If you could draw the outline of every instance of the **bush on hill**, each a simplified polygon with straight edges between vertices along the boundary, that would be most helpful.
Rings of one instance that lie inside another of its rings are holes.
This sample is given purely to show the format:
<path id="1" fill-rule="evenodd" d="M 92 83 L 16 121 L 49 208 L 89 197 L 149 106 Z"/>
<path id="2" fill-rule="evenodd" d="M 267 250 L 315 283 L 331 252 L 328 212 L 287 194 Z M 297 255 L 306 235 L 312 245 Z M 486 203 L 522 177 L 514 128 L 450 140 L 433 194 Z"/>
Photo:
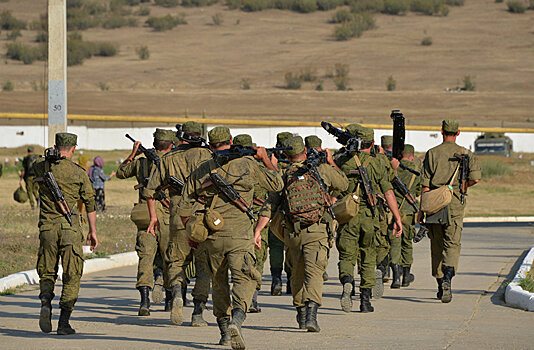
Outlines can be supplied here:
<path id="1" fill-rule="evenodd" d="M 145 23 L 156 31 L 161 31 L 170 30 L 181 24 L 187 24 L 187 21 L 185 19 L 185 14 L 182 14 L 173 18 L 170 14 L 162 17 L 149 17 Z"/>
<path id="2" fill-rule="evenodd" d="M 21 30 L 26 29 L 27 25 L 26 21 L 16 19 L 11 13 L 11 12 L 6 10 L 1 13 L 0 14 L 0 29 L 9 30 Z"/>

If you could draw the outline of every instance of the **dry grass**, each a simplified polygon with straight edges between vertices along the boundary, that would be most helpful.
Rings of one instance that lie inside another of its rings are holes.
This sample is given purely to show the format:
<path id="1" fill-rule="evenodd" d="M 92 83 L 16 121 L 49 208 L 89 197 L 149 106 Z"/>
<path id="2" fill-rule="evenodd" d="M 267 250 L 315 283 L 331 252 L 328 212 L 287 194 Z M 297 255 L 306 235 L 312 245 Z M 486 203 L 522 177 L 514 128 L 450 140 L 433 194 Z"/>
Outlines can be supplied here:
<path id="1" fill-rule="evenodd" d="M 452 116 L 462 119 L 462 125 L 497 126 L 533 126 L 527 120 L 534 108 L 533 89 L 532 30 L 533 10 L 519 15 L 506 12 L 506 4 L 482 0 L 470 0 L 462 7 L 452 7 L 448 16 L 422 16 L 410 13 L 404 16 L 376 15 L 376 30 L 362 34 L 361 38 L 345 42 L 335 41 L 332 35 L 334 24 L 327 23 L 336 10 L 303 15 L 286 11 L 270 10 L 253 13 L 231 10 L 220 4 L 202 8 L 166 8 L 150 5 L 151 16 L 186 13 L 188 24 L 157 34 L 147 27 L 121 28 L 111 31 L 99 27 L 82 32 L 86 40 L 97 41 L 103 37 L 121 44 L 121 53 L 110 58 L 93 58 L 80 66 L 69 68 L 69 109 L 70 113 L 146 115 L 178 115 L 188 108 L 193 116 L 206 108 L 208 116 L 303 118 L 314 121 L 326 116 L 334 116 L 341 121 L 356 121 L 390 123 L 389 112 L 393 107 L 403 109 L 410 124 L 438 124 L 441 119 Z M 44 67 L 42 62 L 27 65 L 9 60 L 0 66 L 0 77 L 15 82 L 16 90 L 10 93 L 0 93 L 0 110 L 16 112 L 43 112 L 43 92 L 32 92 L 32 82 L 41 82 Z M 300 91 L 289 91 L 279 88 L 286 72 L 313 66 L 321 77 L 337 62 L 350 65 L 352 91 L 336 91 L 332 79 L 324 79 L 323 92 L 316 92 L 314 84 L 305 85 Z M 45 11 L 46 0 L 19 0 L 1 4 L 18 18 L 34 20 Z M 444 88 L 457 86 L 466 74 L 476 78 L 477 88 L 474 92 L 444 93 Z M 139 60 L 135 51 L 139 45 L 150 45 L 151 57 L 148 61 Z M 389 75 L 395 76 L 399 87 L 393 92 L 384 91 L 384 83 Z M 225 22 L 220 26 L 207 25 L 216 13 L 224 13 Z M 243 76 L 254 82 L 254 90 L 240 90 Z M 23 30 L 21 41 L 30 43 L 37 33 Z M 421 38 L 430 35 L 434 43 L 430 46 L 420 46 Z M 106 82 L 111 91 L 99 91 L 98 82 Z"/>

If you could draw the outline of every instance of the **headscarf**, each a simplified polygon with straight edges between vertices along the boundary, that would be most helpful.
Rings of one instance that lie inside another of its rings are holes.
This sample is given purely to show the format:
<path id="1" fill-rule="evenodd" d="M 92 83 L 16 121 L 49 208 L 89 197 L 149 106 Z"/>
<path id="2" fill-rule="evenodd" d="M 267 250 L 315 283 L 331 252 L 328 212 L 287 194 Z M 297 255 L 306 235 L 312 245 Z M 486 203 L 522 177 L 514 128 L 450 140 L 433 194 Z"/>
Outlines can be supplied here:
<path id="1" fill-rule="evenodd" d="M 89 167 L 88 171 L 87 172 L 90 179 L 93 180 L 92 176 L 93 172 L 93 169 L 96 167 L 103 168 L 104 164 L 104 161 L 102 157 L 100 156 L 98 156 L 94 158 L 94 162 L 93 166 Z"/>

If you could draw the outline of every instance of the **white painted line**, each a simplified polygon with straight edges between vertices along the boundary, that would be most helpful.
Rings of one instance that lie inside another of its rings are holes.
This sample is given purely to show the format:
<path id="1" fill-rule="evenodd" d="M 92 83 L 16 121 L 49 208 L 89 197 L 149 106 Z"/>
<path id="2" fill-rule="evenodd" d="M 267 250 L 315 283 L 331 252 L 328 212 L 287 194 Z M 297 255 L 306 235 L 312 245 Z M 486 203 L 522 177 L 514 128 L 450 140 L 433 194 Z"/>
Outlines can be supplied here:
<path id="1" fill-rule="evenodd" d="M 505 300 L 506 304 L 526 310 L 530 311 L 534 311 L 534 294 L 522 289 L 519 285 L 520 280 L 524 278 L 530 269 L 534 260 L 534 247 L 532 247 L 520 266 L 514 278 L 507 287 L 505 291 Z"/>

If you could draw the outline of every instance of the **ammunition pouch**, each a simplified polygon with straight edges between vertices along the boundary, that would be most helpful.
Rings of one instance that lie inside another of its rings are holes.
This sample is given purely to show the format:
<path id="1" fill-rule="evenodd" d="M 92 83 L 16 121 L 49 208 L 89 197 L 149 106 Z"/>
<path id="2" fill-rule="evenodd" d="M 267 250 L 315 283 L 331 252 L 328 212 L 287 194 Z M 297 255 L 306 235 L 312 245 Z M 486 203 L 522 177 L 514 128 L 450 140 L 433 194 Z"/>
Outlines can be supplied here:
<path id="1" fill-rule="evenodd" d="M 449 225 L 450 221 L 448 207 L 448 205 L 437 212 L 433 214 L 429 215 L 426 216 L 425 224 L 434 224 L 445 225 Z"/>
<path id="2" fill-rule="evenodd" d="M 144 230 L 148 228 L 150 221 L 150 215 L 146 201 L 141 203 L 136 203 L 132 209 L 130 214 L 130 218 L 132 222 L 136 225 L 139 230 Z"/>
<path id="3" fill-rule="evenodd" d="M 359 210 L 360 201 L 360 197 L 355 193 L 352 193 L 345 196 L 341 199 L 337 201 L 332 207 L 334 214 L 336 219 L 339 224 L 343 224 L 347 223 L 354 217 L 358 214 Z"/>

